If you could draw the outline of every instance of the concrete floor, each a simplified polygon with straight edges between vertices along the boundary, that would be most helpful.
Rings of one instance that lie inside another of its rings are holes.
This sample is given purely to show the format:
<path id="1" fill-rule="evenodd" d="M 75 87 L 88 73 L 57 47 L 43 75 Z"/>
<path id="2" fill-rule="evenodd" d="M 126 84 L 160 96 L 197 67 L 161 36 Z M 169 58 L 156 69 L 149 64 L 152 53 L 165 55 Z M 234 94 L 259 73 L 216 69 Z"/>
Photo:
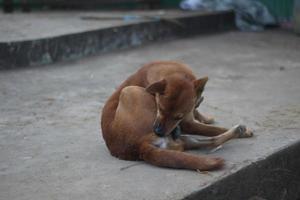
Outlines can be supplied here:
<path id="1" fill-rule="evenodd" d="M 154 44 L 143 47 L 89 58 L 76 62 L 40 67 L 0 72 L 0 199 L 18 200 L 61 199 L 134 199 L 154 199 L 159 200 L 180 199 L 223 178 L 256 161 L 262 159 L 285 146 L 300 140 L 300 38 L 290 33 L 279 31 L 268 31 L 260 33 L 248 33 L 232 32 Z M 200 110 L 215 116 L 218 124 L 227 127 L 240 123 L 245 124 L 255 130 L 255 137 L 248 139 L 237 139 L 230 142 L 217 152 L 211 153 L 207 150 L 194 151 L 195 154 L 210 154 L 224 157 L 227 161 L 225 169 L 214 172 L 206 173 L 182 170 L 163 169 L 140 162 L 123 161 L 110 156 L 101 135 L 99 124 L 99 114 L 105 101 L 117 85 L 140 66 L 150 60 L 180 60 L 190 65 L 199 76 L 209 75 L 210 79 L 204 92 L 205 99 Z"/>
<path id="2" fill-rule="evenodd" d="M 40 39 L 65 35 L 69 35 L 69 34 L 108 28 L 112 27 L 125 25 L 152 20 L 151 18 L 144 18 L 141 16 L 152 17 L 157 17 L 169 19 L 170 18 L 192 16 L 202 14 L 208 14 L 202 11 L 191 12 L 187 12 L 179 10 L 157 10 L 155 11 L 101 11 L 97 12 L 87 11 L 77 11 L 61 12 L 57 11 L 22 13 L 5 14 L 0 12 L 0 42 L 8 42 Z M 141 18 L 125 20 L 121 19 L 125 16 L 136 16 Z"/>

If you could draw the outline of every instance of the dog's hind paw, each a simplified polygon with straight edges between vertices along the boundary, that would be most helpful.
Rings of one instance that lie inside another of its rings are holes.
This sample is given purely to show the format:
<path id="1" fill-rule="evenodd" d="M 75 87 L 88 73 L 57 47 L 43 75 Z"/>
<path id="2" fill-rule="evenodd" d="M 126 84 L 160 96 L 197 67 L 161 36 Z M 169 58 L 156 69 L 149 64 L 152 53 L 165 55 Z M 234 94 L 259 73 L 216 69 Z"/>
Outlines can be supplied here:
<path id="1" fill-rule="evenodd" d="M 253 132 L 244 125 L 237 125 L 235 128 L 235 132 L 237 133 L 237 137 L 240 138 L 244 138 L 251 137 L 253 136 Z"/>
<path id="2" fill-rule="evenodd" d="M 216 157 L 210 157 L 206 159 L 205 163 L 206 167 L 205 165 L 206 169 L 204 170 L 214 170 L 219 169 L 223 167 L 225 162 L 224 159 Z"/>

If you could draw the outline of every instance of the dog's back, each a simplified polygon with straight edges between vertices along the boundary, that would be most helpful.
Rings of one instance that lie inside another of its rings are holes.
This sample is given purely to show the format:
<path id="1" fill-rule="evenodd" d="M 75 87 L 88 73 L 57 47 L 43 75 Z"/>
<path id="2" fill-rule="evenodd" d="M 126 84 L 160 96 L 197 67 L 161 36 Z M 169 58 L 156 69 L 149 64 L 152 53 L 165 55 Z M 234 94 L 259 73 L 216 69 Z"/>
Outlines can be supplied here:
<path id="1" fill-rule="evenodd" d="M 237 137 L 241 138 L 252 137 L 253 133 L 243 125 L 237 125 L 229 129 L 221 127 L 204 124 L 207 118 L 198 113 L 196 109 L 203 99 L 202 94 L 208 77 L 197 79 L 189 68 L 181 63 L 173 62 L 154 62 L 143 67 L 125 81 L 113 94 L 106 103 L 103 109 L 101 123 L 103 137 L 112 155 L 122 159 L 131 160 L 143 160 L 149 163 L 159 166 L 166 167 L 190 169 L 210 170 L 217 169 L 223 166 L 224 162 L 223 158 L 193 155 L 182 151 L 210 146 L 215 147 L 224 143 L 229 140 Z M 200 135 L 209 136 L 209 138 L 197 139 L 190 135 Z M 185 135 L 178 134 L 181 128 Z"/>
<path id="2" fill-rule="evenodd" d="M 131 138 L 137 135 L 129 132 L 126 133 L 126 138 L 124 135 L 120 135 L 129 130 L 129 129 L 122 131 L 118 130 L 114 132 L 114 127 L 118 125 L 115 124 L 121 122 L 115 118 L 115 116 L 119 105 L 120 95 L 124 92 L 124 88 L 131 86 L 139 86 L 144 88 L 153 83 L 173 74 L 179 74 L 183 75 L 186 79 L 194 80 L 195 78 L 191 70 L 185 65 L 181 63 L 169 61 L 161 61 L 157 62 L 153 62 L 146 65 L 139 69 L 138 71 L 123 82 L 107 101 L 102 111 L 101 123 L 102 133 L 104 139 L 112 155 L 123 159 L 127 159 L 134 160 L 138 159 L 137 155 L 134 155 L 137 151 L 134 143 L 137 143 L 138 138 Z M 152 130 L 152 126 L 154 119 L 151 115 L 155 115 L 156 107 L 154 97 L 152 103 L 150 97 L 147 97 L 148 104 L 145 104 L 146 107 L 152 111 L 148 115 L 146 114 L 147 110 L 141 111 L 145 115 L 138 118 L 139 122 L 146 117 L 149 122 L 135 124 L 135 125 L 142 124 L 146 125 L 146 127 L 140 129 L 141 132 L 146 133 L 148 130 L 148 134 Z M 129 110 L 128 115 L 131 114 Z M 123 127 L 127 127 L 124 124 Z M 152 108 L 155 110 L 151 110 Z"/>

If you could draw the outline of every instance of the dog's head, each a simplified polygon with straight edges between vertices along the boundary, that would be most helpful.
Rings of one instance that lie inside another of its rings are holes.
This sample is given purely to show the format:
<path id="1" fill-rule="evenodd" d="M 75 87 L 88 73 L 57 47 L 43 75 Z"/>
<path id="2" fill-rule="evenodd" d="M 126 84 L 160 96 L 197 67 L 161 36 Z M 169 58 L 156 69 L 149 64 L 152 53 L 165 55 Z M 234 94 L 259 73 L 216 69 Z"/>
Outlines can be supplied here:
<path id="1" fill-rule="evenodd" d="M 169 135 L 174 128 L 197 106 L 201 103 L 202 98 L 201 95 L 206 83 L 209 78 L 205 77 L 192 82 L 179 76 L 171 76 L 159 81 L 154 83 L 147 87 L 146 90 L 148 92 L 155 95 L 155 97 L 157 108 L 157 115 L 155 121 L 153 125 L 153 131 L 159 136 L 164 136 Z"/>

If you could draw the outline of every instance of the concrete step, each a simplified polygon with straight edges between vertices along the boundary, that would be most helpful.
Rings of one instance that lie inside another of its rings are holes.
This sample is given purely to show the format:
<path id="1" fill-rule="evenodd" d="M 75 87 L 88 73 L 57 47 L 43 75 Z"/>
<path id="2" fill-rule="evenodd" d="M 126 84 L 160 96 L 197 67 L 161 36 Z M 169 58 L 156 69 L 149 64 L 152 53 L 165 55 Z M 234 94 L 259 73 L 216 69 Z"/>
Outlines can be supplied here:
<path id="1" fill-rule="evenodd" d="M 300 160 L 299 150 L 300 134 L 300 81 L 299 77 L 300 69 L 300 40 L 295 35 L 281 31 L 267 31 L 259 33 L 226 32 L 222 34 L 206 35 L 147 45 L 136 49 L 129 49 L 77 61 L 55 64 L 51 66 L 4 70 L 0 74 L 0 199 L 19 200 L 53 199 L 92 200 L 106 199 L 121 200 L 125 199 L 166 200 L 188 199 L 213 200 L 246 200 L 250 199 L 283 200 L 297 200 L 300 196 L 300 176 L 299 172 Z M 224 144 L 222 148 L 215 152 L 205 149 L 190 152 L 199 155 L 218 156 L 226 159 L 226 166 L 221 170 L 210 172 L 202 172 L 161 168 L 144 163 L 119 160 L 110 155 L 102 138 L 99 123 L 99 115 L 105 102 L 119 84 L 142 65 L 153 60 L 177 60 L 187 63 L 199 77 L 208 75 L 210 79 L 204 92 L 205 101 L 200 105 L 200 111 L 213 115 L 219 126 L 230 127 L 236 124 L 244 124 L 254 130 L 255 137 L 246 139 L 236 139 Z"/>
<path id="2" fill-rule="evenodd" d="M 138 46 L 155 41 L 160 41 L 175 38 L 196 35 L 204 33 L 229 30 L 234 28 L 234 13 L 230 11 L 218 12 L 186 12 L 178 10 L 171 10 L 167 11 L 145 11 L 123 12 L 58 12 L 28 13 L 30 14 L 18 13 L 9 15 L 0 13 L 0 69 L 7 68 L 34 66 L 54 63 L 62 61 L 73 60 L 79 59 L 87 56 Z"/>

